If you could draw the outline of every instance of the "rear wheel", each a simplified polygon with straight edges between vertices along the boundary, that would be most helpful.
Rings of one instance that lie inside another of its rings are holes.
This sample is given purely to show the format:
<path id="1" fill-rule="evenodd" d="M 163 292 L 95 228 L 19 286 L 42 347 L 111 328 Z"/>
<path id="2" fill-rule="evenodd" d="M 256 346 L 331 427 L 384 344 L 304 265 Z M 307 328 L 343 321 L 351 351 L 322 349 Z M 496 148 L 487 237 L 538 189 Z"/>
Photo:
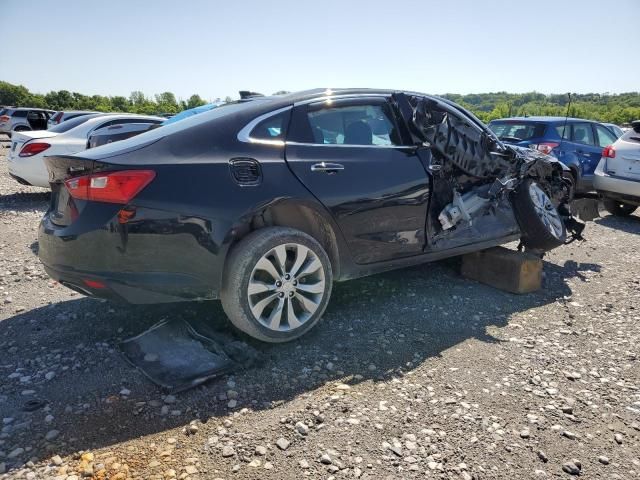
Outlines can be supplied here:
<path id="1" fill-rule="evenodd" d="M 637 208 L 637 206 L 628 204 L 618 201 L 609 199 L 605 199 L 603 202 L 606 210 L 613 215 L 618 216 L 628 216 L 632 214 Z"/>
<path id="2" fill-rule="evenodd" d="M 241 241 L 231 252 L 226 266 L 221 296 L 223 308 L 235 327 L 258 340 L 274 343 L 291 341 L 306 333 L 319 322 L 329 300 L 332 284 L 332 269 L 327 255 L 321 245 L 312 237 L 295 229 L 280 227 L 270 227 L 253 232 Z"/>
<path id="3" fill-rule="evenodd" d="M 533 179 L 526 179 L 513 194 L 512 202 L 515 214 L 522 233 L 522 242 L 528 249 L 545 250 L 550 250 L 565 243 L 567 236 L 566 228 L 560 215 L 543 188 Z"/>

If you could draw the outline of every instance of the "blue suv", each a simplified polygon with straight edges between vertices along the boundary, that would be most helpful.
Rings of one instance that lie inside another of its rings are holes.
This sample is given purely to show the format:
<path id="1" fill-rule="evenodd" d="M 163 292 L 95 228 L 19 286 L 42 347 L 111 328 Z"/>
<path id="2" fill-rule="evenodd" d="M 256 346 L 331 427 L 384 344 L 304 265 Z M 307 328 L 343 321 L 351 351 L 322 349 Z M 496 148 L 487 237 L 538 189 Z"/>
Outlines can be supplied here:
<path id="1" fill-rule="evenodd" d="M 600 123 L 583 119 L 559 117 L 533 116 L 501 119 L 491 121 L 488 126 L 502 141 L 520 146 L 529 147 L 554 156 L 571 169 L 578 192 L 588 192 L 593 190 L 593 180 L 594 172 L 601 158 L 603 148 L 617 141 L 617 135 L 608 127 Z"/>

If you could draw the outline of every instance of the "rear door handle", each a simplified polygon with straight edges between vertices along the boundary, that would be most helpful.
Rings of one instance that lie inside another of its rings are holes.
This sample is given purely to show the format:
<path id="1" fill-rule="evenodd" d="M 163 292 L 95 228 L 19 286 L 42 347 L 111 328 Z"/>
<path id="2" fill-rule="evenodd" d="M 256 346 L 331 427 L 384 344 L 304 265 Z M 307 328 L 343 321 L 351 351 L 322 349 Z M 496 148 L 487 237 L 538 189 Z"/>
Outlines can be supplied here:
<path id="1" fill-rule="evenodd" d="M 334 163 L 325 162 L 321 162 L 311 166 L 311 172 L 321 172 L 331 174 L 340 171 L 344 170 L 344 166 L 340 164 Z"/>

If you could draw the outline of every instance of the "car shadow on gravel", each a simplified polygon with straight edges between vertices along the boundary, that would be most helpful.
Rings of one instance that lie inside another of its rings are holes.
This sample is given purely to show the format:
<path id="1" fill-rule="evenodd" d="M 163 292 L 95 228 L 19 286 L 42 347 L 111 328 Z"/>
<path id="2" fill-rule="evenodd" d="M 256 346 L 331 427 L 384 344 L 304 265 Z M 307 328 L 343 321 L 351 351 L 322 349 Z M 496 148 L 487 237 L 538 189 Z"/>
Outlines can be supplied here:
<path id="1" fill-rule="evenodd" d="M 625 217 L 619 217 L 612 215 L 608 215 L 597 219 L 594 221 L 598 224 L 612 229 L 619 230 L 629 233 L 636 234 L 640 234 L 640 216 L 635 214 Z"/>
<path id="2" fill-rule="evenodd" d="M 51 192 L 44 189 L 40 192 L 22 192 L 5 195 L 0 195 L 0 210 L 12 210 L 18 212 L 40 210 L 44 213 L 49 204 L 51 196 Z"/>
<path id="3" fill-rule="evenodd" d="M 512 314 L 559 301 L 572 293 L 566 282 L 587 270 L 597 270 L 599 265 L 570 263 L 560 266 L 545 261 L 545 287 L 541 292 L 525 295 L 512 295 L 458 276 L 458 262 L 453 259 L 337 284 L 323 322 L 299 341 L 287 344 L 269 345 L 248 341 L 261 352 L 258 364 L 252 368 L 235 372 L 230 379 L 224 377 L 178 395 L 176 402 L 165 406 L 163 392 L 125 362 L 117 347 L 120 341 L 143 331 L 163 318 L 180 317 L 229 332 L 220 302 L 145 306 L 124 306 L 86 298 L 81 298 L 22 312 L 0 322 L 0 379 L 0 417 L 14 418 L 5 451 L 29 446 L 33 449 L 9 462 L 12 468 L 30 458 L 45 459 L 54 453 L 63 455 L 82 450 L 113 447 L 121 442 L 183 426 L 196 418 L 206 422 L 229 414 L 227 391 L 232 388 L 238 395 L 236 410 L 246 407 L 255 410 L 274 408 L 328 384 L 342 383 L 378 382 L 405 375 L 424 362 L 470 339 L 486 342 L 499 342 L 487 332 L 488 327 L 504 327 Z M 28 400 L 41 399 L 48 405 L 33 412 L 24 411 Z M 58 431 L 55 440 L 47 441 L 44 436 L 52 430 Z M 56 376 L 48 380 L 44 377 L 50 372 Z M 22 383 L 19 376 L 32 377 Z"/>

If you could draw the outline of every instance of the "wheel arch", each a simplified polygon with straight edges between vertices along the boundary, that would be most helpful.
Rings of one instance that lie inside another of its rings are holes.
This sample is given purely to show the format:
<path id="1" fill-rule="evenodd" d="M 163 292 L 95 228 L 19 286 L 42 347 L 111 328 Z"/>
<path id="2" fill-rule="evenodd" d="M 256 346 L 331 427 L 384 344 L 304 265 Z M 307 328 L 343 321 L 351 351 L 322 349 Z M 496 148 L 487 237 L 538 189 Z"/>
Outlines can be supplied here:
<path id="1" fill-rule="evenodd" d="M 319 242 L 329 257 L 335 281 L 340 278 L 347 248 L 342 245 L 343 241 L 337 225 L 321 205 L 305 200 L 289 198 L 278 200 L 255 210 L 244 216 L 242 221 L 233 228 L 226 257 L 228 258 L 231 251 L 239 242 L 251 232 L 264 228 L 276 226 L 293 228 L 301 231 L 309 235 Z M 225 258 L 225 270 L 227 262 Z"/>

